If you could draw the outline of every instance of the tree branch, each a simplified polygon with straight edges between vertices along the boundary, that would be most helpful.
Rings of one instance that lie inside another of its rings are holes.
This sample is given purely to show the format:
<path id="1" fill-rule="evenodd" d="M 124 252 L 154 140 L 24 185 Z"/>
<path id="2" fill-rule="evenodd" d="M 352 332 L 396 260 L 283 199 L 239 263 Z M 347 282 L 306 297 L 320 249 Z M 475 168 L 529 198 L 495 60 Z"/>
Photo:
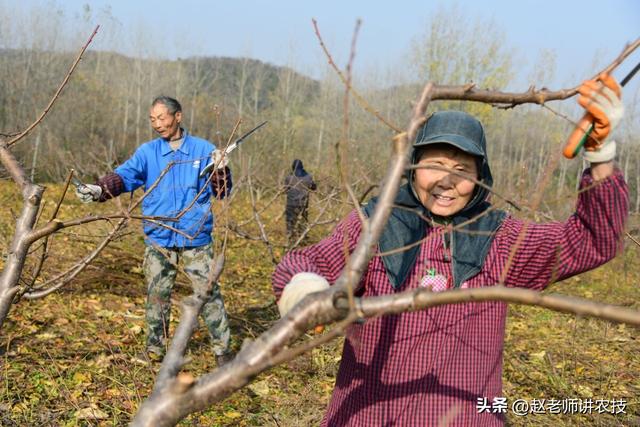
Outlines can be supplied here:
<path id="1" fill-rule="evenodd" d="M 418 288 L 396 294 L 358 300 L 358 309 L 366 318 L 419 310 L 442 305 L 470 302 L 501 301 L 523 305 L 536 306 L 550 309 L 555 311 L 597 318 L 613 322 L 628 324 L 640 328 L 640 311 L 620 306 L 591 301 L 581 298 L 555 294 L 549 294 L 522 288 L 513 288 L 495 285 L 487 287 L 468 289 L 456 289 L 444 292 L 433 292 L 426 288 Z M 336 306 L 343 309 L 349 306 L 345 298 L 336 302 Z"/>
<path id="2" fill-rule="evenodd" d="M 579 86 L 569 89 L 564 89 L 556 91 L 551 91 L 544 89 L 537 91 L 532 88 L 528 91 L 524 93 L 515 93 L 476 89 L 474 83 L 462 86 L 440 85 L 436 85 L 433 90 L 432 100 L 459 100 L 474 101 L 486 103 L 503 104 L 507 104 L 511 107 L 526 103 L 543 104 L 549 101 L 567 99 L 577 94 Z M 600 72 L 595 75 L 594 78 L 604 72 L 609 73 L 619 65 L 636 49 L 640 46 L 640 38 L 625 47 L 618 57 Z"/>
<path id="3" fill-rule="evenodd" d="M 116 237 L 118 232 L 125 226 L 128 221 L 127 218 L 122 218 L 116 225 L 106 238 L 90 253 L 84 258 L 73 266 L 55 277 L 41 284 L 38 289 L 32 292 L 27 292 L 22 295 L 25 299 L 31 300 L 44 297 L 61 288 L 70 282 L 92 262 L 111 241 Z"/>
<path id="4" fill-rule="evenodd" d="M 352 93 L 357 101 L 364 110 L 367 111 L 373 115 L 379 120 L 397 133 L 403 131 L 397 127 L 385 118 L 376 110 L 352 87 L 350 82 L 339 69 L 335 63 L 332 56 L 326 47 L 319 30 L 316 19 L 312 19 L 314 30 L 320 45 L 327 58 L 329 64 L 334 70 L 344 85 L 346 89 Z"/>
<path id="5" fill-rule="evenodd" d="M 6 143 L 8 147 L 10 147 L 22 139 L 38 125 L 44 118 L 53 106 L 57 99 L 68 82 L 75 69 L 79 63 L 83 55 L 99 29 L 99 24 L 94 30 L 85 44 L 81 49 L 70 69 L 50 101 L 38 118 L 29 126 L 23 131 Z"/>

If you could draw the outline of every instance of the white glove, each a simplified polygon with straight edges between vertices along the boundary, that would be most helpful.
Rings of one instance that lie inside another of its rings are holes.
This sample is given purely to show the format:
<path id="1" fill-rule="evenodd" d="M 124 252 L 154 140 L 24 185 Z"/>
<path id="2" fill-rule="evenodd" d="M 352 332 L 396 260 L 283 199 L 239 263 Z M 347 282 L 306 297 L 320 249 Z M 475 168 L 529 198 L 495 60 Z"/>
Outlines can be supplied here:
<path id="1" fill-rule="evenodd" d="M 305 272 L 306 273 L 299 273 L 293 276 L 290 281 L 285 287 L 278 302 L 278 307 L 281 317 L 284 317 L 288 311 L 306 296 L 312 293 L 327 290 L 330 286 L 327 280 L 318 274 Z"/>
<path id="2" fill-rule="evenodd" d="M 87 203 L 94 202 L 99 200 L 102 194 L 102 189 L 100 186 L 92 184 L 84 184 L 78 186 L 75 193 L 76 195 L 82 203 Z"/>
<path id="3" fill-rule="evenodd" d="M 579 89 L 580 96 L 578 101 L 588 112 L 593 118 L 593 129 L 591 136 L 602 142 L 599 146 L 592 146 L 592 144 L 586 143 L 584 149 L 584 158 L 591 163 L 598 163 L 611 161 L 615 158 L 616 150 L 616 143 L 607 139 L 612 133 L 624 115 L 624 105 L 621 100 L 621 89 L 617 82 L 609 75 L 602 75 L 595 81 L 587 81 L 582 84 Z"/>
<path id="4" fill-rule="evenodd" d="M 584 159 L 591 163 L 599 163 L 606 162 L 610 161 L 614 159 L 616 155 L 617 146 L 615 140 L 606 140 L 600 147 L 598 151 L 584 151 Z"/>
<path id="5" fill-rule="evenodd" d="M 594 91 L 591 95 L 592 108 L 596 108 L 602 111 L 607 120 L 608 119 L 610 128 L 609 133 L 613 132 L 613 131 L 621 120 L 624 115 L 624 105 L 621 100 L 621 97 L 610 88 L 603 84 L 599 91 Z"/>
<path id="6" fill-rule="evenodd" d="M 212 160 L 215 165 L 217 165 L 217 169 L 222 169 L 227 166 L 228 162 L 228 157 L 224 155 L 224 152 L 220 150 L 217 149 L 213 151 L 212 156 Z"/>
<path id="7" fill-rule="evenodd" d="M 601 93 L 597 92 L 592 95 L 594 107 L 600 109 L 609 121 L 609 125 L 610 129 L 609 134 L 613 131 L 624 115 L 624 106 L 620 98 L 613 90 L 606 86 L 602 86 Z M 600 147 L 597 151 L 590 151 L 587 147 L 584 151 L 584 159 L 591 163 L 598 163 L 611 161 L 615 158 L 617 146 L 614 140 L 605 139 L 604 143 Z"/>

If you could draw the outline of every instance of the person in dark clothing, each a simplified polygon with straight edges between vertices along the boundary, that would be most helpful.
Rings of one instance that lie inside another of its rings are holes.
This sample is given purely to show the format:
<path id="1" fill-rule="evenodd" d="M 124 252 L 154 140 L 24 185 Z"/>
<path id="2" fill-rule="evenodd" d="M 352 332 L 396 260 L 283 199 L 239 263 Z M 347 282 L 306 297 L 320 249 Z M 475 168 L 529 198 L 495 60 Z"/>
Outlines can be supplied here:
<path id="1" fill-rule="evenodd" d="M 285 177 L 284 184 L 287 196 L 285 215 L 286 216 L 287 238 L 290 244 L 295 242 L 302 233 L 306 226 L 308 218 L 309 193 L 317 188 L 312 176 L 307 173 L 301 160 L 295 159 L 292 164 L 292 174 Z"/>

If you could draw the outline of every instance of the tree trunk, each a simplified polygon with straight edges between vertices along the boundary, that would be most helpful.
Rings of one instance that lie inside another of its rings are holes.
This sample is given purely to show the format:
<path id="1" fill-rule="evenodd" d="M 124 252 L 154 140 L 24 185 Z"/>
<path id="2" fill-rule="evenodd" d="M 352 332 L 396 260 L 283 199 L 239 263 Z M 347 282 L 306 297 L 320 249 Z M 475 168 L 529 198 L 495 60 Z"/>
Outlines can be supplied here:
<path id="1" fill-rule="evenodd" d="M 124 118 L 123 116 L 122 139 L 121 145 L 123 148 L 126 144 L 128 138 L 127 137 L 129 109 L 129 102 L 126 96 L 124 98 Z"/>
<path id="2" fill-rule="evenodd" d="M 640 211 L 640 162 L 636 162 L 636 194 L 635 209 L 635 213 L 639 213 Z"/>
<path id="3" fill-rule="evenodd" d="M 194 78 L 194 82 L 192 94 L 191 107 L 189 113 L 190 118 L 189 121 L 189 132 L 195 132 L 194 127 L 195 120 L 196 114 L 197 98 L 199 93 L 200 81 L 199 70 L 200 72 L 199 62 L 199 58 L 196 58 L 195 61 Z"/>
<path id="4" fill-rule="evenodd" d="M 36 137 L 35 144 L 32 161 L 31 168 L 30 178 L 31 182 L 34 182 L 35 170 L 36 170 L 38 153 L 40 144 L 41 142 L 41 135 L 39 132 Z"/>
<path id="5" fill-rule="evenodd" d="M 580 182 L 580 181 L 584 167 L 584 160 L 580 159 L 578 159 L 579 163 L 577 170 L 576 177 L 576 190 L 578 189 Z"/>
<path id="6" fill-rule="evenodd" d="M 242 59 L 241 67 L 241 71 L 239 84 L 238 91 L 238 117 L 242 118 L 243 114 L 244 102 L 244 95 L 247 77 L 247 72 L 248 58 L 246 57 Z"/>
<path id="7" fill-rule="evenodd" d="M 142 81 L 142 65 L 140 60 L 138 60 L 137 72 L 138 76 L 137 84 L 136 103 L 136 118 L 135 139 L 137 144 L 141 141 L 140 132 L 141 115 Z"/>
<path id="8" fill-rule="evenodd" d="M 324 117 L 321 121 L 320 126 L 317 145 L 317 151 L 316 155 L 315 166 L 316 170 L 320 170 L 320 162 L 322 151 L 323 139 L 325 126 L 325 122 Z"/>
<path id="9" fill-rule="evenodd" d="M 568 169 L 568 162 L 566 161 L 562 161 L 561 159 L 560 166 L 560 174 L 558 180 L 556 194 L 557 197 L 560 197 L 561 194 L 564 189 L 565 182 L 567 169 Z"/>
<path id="10" fill-rule="evenodd" d="M 625 177 L 626 177 L 630 176 L 628 174 L 630 161 L 631 153 L 627 151 L 630 151 L 628 150 L 624 150 L 624 145 L 623 148 L 620 153 L 622 158 L 623 153 L 625 156 L 624 166 L 623 173 Z"/>
<path id="11" fill-rule="evenodd" d="M 0 147 L 0 155 L 2 163 L 11 174 L 15 181 L 22 189 L 24 204 L 22 211 L 16 223 L 15 231 L 3 270 L 0 276 L 0 331 L 7 316 L 16 293 L 19 289 L 18 284 L 26 259 L 30 245 L 29 234 L 35 224 L 39 209 L 44 188 L 30 182 L 12 153 L 5 147 Z"/>

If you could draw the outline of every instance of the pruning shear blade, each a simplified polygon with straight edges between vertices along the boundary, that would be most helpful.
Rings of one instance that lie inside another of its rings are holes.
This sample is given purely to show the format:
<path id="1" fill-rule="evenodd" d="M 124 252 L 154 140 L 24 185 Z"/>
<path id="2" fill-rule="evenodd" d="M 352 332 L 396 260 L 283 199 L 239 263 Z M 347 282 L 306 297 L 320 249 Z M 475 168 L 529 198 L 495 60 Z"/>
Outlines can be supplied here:
<path id="1" fill-rule="evenodd" d="M 242 142 L 249 136 L 267 123 L 267 121 L 265 121 L 253 128 L 237 139 L 226 148 L 224 152 L 225 156 L 229 154 L 237 148 L 241 142 Z M 204 177 L 208 173 L 216 166 L 214 159 L 203 169 L 199 176 L 200 178 Z"/>

